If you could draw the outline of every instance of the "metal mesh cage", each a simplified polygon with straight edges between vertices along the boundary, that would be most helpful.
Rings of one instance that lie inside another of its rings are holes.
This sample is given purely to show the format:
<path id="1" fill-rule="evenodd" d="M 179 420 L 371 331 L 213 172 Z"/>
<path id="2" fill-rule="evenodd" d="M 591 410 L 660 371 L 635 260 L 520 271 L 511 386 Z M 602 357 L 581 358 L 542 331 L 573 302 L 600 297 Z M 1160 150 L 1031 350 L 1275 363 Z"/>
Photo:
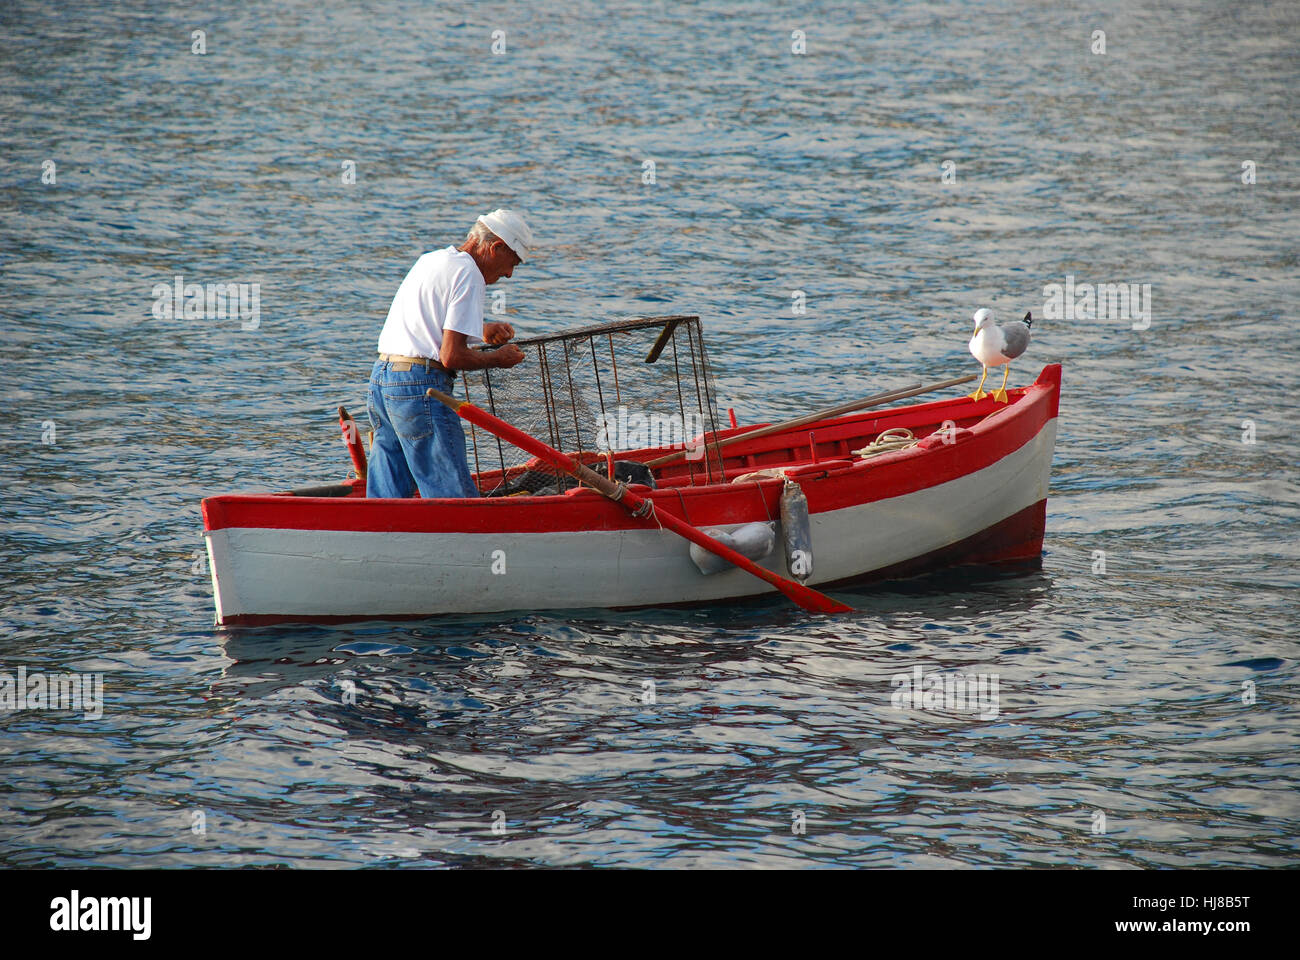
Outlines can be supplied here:
<path id="1" fill-rule="evenodd" d="M 716 393 L 698 316 L 660 316 L 606 323 L 512 341 L 525 352 L 525 360 L 513 368 L 465 371 L 459 381 L 465 398 L 527 433 L 587 463 L 605 459 L 604 454 L 656 448 L 665 451 L 682 448 L 719 427 Z M 483 496 L 562 492 L 578 482 L 532 460 L 529 454 L 472 425 L 470 452 Z M 721 478 L 720 463 L 701 448 L 699 457 L 690 461 L 690 483 L 709 483 Z"/>

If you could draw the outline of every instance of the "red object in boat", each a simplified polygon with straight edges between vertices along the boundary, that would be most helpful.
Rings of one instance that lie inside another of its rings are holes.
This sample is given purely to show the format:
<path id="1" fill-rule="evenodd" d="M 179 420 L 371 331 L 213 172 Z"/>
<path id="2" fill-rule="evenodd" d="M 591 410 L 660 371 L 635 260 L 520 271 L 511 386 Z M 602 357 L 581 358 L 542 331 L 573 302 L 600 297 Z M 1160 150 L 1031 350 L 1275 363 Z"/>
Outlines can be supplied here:
<path id="1" fill-rule="evenodd" d="M 348 413 L 344 407 L 340 406 L 338 410 L 340 426 L 345 444 L 358 479 L 364 481 L 367 475 L 367 459 L 364 447 L 361 442 L 359 430 L 355 421 Z"/>

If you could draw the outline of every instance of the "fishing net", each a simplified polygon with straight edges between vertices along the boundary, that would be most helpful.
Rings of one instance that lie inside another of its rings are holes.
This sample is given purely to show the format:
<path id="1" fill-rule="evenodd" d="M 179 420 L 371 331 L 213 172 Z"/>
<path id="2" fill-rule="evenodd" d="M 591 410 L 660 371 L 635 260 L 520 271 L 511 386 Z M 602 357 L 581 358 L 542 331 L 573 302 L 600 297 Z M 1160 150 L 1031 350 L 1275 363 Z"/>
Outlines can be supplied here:
<path id="1" fill-rule="evenodd" d="M 513 368 L 464 371 L 458 381 L 465 398 L 532 436 L 594 467 L 605 468 L 605 453 L 660 447 L 665 452 L 689 446 L 706 432 L 719 430 L 716 393 L 698 316 L 670 316 L 618 321 L 513 341 L 525 352 L 525 360 Z M 579 483 L 486 431 L 470 425 L 470 452 L 484 497 L 561 492 Z M 721 464 L 696 442 L 697 456 L 688 458 L 690 484 L 721 480 Z M 626 464 L 623 470 L 634 482 L 639 471 Z"/>

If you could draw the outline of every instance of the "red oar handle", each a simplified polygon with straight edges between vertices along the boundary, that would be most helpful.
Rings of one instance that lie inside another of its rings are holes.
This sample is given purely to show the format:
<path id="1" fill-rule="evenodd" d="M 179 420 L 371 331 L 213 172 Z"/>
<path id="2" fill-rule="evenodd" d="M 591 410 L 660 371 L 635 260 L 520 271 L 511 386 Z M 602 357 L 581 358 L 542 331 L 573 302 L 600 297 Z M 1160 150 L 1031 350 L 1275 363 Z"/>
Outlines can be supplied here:
<path id="1" fill-rule="evenodd" d="M 637 517 L 653 517 L 658 524 L 714 553 L 774 586 L 792 600 L 805 609 L 817 612 L 834 613 L 853 612 L 851 608 L 817 591 L 763 568 L 738 552 L 671 514 L 655 512 L 653 503 L 628 490 L 625 484 L 614 482 L 590 470 L 577 461 L 474 405 L 431 388 L 426 392 L 452 409 L 463 419 L 488 431 L 581 480 Z"/>

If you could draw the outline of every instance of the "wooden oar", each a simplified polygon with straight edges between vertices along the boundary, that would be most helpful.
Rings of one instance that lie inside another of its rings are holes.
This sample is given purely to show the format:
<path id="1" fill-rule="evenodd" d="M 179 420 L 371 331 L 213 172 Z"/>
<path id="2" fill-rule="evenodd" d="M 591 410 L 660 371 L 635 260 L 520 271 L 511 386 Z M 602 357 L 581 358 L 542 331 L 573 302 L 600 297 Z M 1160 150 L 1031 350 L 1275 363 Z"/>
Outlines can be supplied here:
<path id="1" fill-rule="evenodd" d="M 706 444 L 716 451 L 725 446 L 744 440 L 755 439 L 775 433 L 796 428 L 806 424 L 894 401 L 904 399 L 966 383 L 976 379 L 978 375 L 971 374 L 926 386 L 919 384 L 880 393 L 779 423 L 761 427 Z M 686 448 L 646 462 L 646 466 L 652 468 L 659 467 L 683 458 L 689 452 Z"/>
<path id="2" fill-rule="evenodd" d="M 587 484 L 638 518 L 653 518 L 658 524 L 771 584 L 805 610 L 828 613 L 853 612 L 852 608 L 803 585 L 763 568 L 738 552 L 669 513 L 657 513 L 653 503 L 628 490 L 625 484 L 614 482 L 589 469 L 567 455 L 551 447 L 476 406 L 431 388 L 426 395 L 437 399 L 453 410 L 463 419 L 511 443 Z"/>

